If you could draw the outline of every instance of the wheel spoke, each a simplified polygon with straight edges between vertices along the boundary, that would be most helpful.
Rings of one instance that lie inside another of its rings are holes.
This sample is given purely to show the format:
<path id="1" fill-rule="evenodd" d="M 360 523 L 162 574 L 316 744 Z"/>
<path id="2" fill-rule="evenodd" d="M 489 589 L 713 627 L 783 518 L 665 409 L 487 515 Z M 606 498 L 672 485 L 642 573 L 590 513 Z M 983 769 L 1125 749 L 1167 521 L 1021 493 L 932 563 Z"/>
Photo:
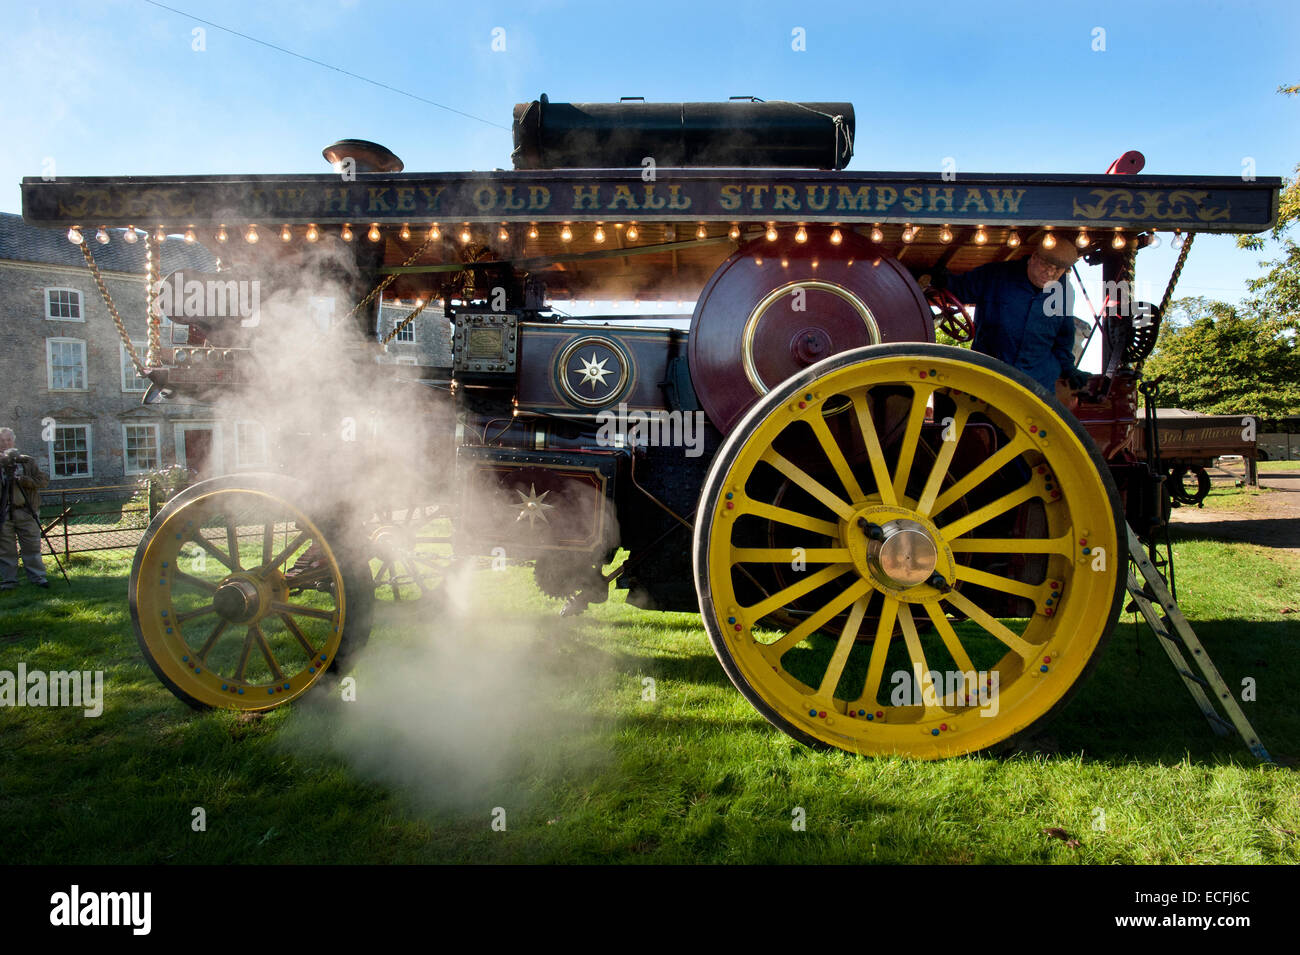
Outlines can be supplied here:
<path id="1" fill-rule="evenodd" d="M 1055 538 L 977 538 L 965 537 L 948 542 L 953 553 L 1005 553 L 1028 554 L 1058 554 L 1069 557 L 1074 553 L 1070 534 Z"/>
<path id="2" fill-rule="evenodd" d="M 941 494 L 934 503 L 930 511 L 921 511 L 928 516 L 940 514 L 954 503 L 1031 447 L 1021 435 L 1017 435 L 1014 439 L 957 481 Z"/>
<path id="3" fill-rule="evenodd" d="M 807 593 L 831 581 L 848 572 L 852 565 L 832 565 L 798 582 L 783 589 L 754 605 L 743 608 L 755 623 L 773 611 L 785 606 Z"/>
<path id="4" fill-rule="evenodd" d="M 173 570 L 171 574 L 173 582 L 177 582 L 184 583 L 190 586 L 208 593 L 215 593 L 217 588 L 215 584 L 192 576 L 178 570 Z"/>
<path id="5" fill-rule="evenodd" d="M 970 619 L 1025 660 L 1036 654 L 1036 648 L 1027 642 L 958 591 L 954 590 L 947 594 L 946 598 L 954 607 L 967 615 Z"/>
<path id="6" fill-rule="evenodd" d="M 923 718 L 929 718 L 941 711 L 927 661 L 916 628 L 909 604 L 901 604 L 899 608 L 899 620 L 908 652 L 913 664 L 913 679 L 919 681 L 923 713 Z"/>
<path id="7" fill-rule="evenodd" d="M 228 569 L 233 570 L 238 569 L 232 564 L 232 560 L 228 555 L 224 554 L 203 535 L 201 528 L 196 527 L 191 533 L 190 531 L 191 539 L 211 555 L 220 563 Z"/>
<path id="8" fill-rule="evenodd" d="M 854 394 L 852 399 L 877 488 L 885 505 L 895 505 L 897 502 L 872 414 L 865 394 Z"/>
<path id="9" fill-rule="evenodd" d="M 238 664 L 234 675 L 234 679 L 239 680 L 243 680 L 254 642 L 254 626 L 247 627 L 245 638 L 241 648 Z"/>
<path id="10" fill-rule="evenodd" d="M 279 681 L 284 680 L 284 674 L 279 666 L 263 633 L 255 622 L 250 628 L 254 638 L 266 661 L 275 679 Z"/>
<path id="11" fill-rule="evenodd" d="M 283 563 L 293 554 L 308 540 L 310 536 L 308 532 L 303 531 L 298 534 L 269 564 L 267 569 L 273 569 Z"/>
<path id="12" fill-rule="evenodd" d="M 1014 491 L 1010 492 L 982 507 L 941 527 L 940 530 L 946 540 L 950 541 L 978 527 L 1013 508 L 1033 498 L 1040 496 L 1040 492 L 1033 482 L 1029 482 Z"/>
<path id="13" fill-rule="evenodd" d="M 816 631 L 850 604 L 858 600 L 871 589 L 869 582 L 859 579 L 850 586 L 842 593 L 807 618 L 779 640 L 763 648 L 765 654 L 773 664 L 778 664 L 784 655 Z"/>
<path id="14" fill-rule="evenodd" d="M 848 463 L 831 433 L 824 417 L 820 411 L 807 420 L 808 420 L 828 460 L 842 483 L 852 502 L 861 501 L 865 496 Z"/>
<path id="15" fill-rule="evenodd" d="M 317 655 L 317 651 L 303 633 L 289 614 L 280 613 L 280 617 L 286 627 L 307 653 L 309 661 L 314 661 Z"/>
<path id="16" fill-rule="evenodd" d="M 274 521 L 268 521 L 264 526 L 263 532 L 262 551 L 262 556 L 261 560 L 263 566 L 268 566 L 271 560 L 273 551 L 274 531 Z"/>
<path id="17" fill-rule="evenodd" d="M 200 608 L 182 613 L 178 613 L 175 618 L 177 624 L 182 624 L 189 620 L 215 612 L 215 608 L 214 604 L 209 604 Z"/>
<path id="18" fill-rule="evenodd" d="M 839 538 L 839 529 L 836 524 L 775 505 L 753 500 L 745 500 L 740 506 L 740 514 L 747 514 L 814 532 L 832 538 Z"/>
<path id="19" fill-rule="evenodd" d="M 206 665 L 208 655 L 222 634 L 229 627 L 229 622 L 223 618 L 218 620 L 218 622 L 196 654 L 198 660 Z"/>
<path id="20" fill-rule="evenodd" d="M 976 674 L 976 669 L 940 604 L 936 602 L 927 602 L 924 606 L 931 621 L 957 666 L 963 674 Z M 970 682 L 975 676 L 963 676 L 963 683 L 966 693 L 970 692 Z"/>
<path id="21" fill-rule="evenodd" d="M 854 603 L 843 631 L 840 636 L 815 697 L 827 703 L 833 700 L 833 694 L 839 683 L 849 656 L 857 637 L 869 597 L 861 596 Z"/>
<path id="22" fill-rule="evenodd" d="M 292 614 L 330 621 L 334 620 L 337 611 L 328 611 L 315 608 L 272 601 L 269 606 L 273 612 Z"/>
<path id="23" fill-rule="evenodd" d="M 796 556 L 793 552 L 796 548 L 735 548 L 732 552 L 732 564 L 741 563 L 792 563 Z M 804 552 L 799 556 L 806 562 L 812 564 L 831 564 L 851 562 L 852 558 L 847 548 L 797 548 Z"/>
<path id="24" fill-rule="evenodd" d="M 870 657 L 862 695 L 857 702 L 868 702 L 874 706 L 877 702 L 880 684 L 882 679 L 900 603 L 896 598 L 885 596 L 878 623 Z"/>
<path id="25" fill-rule="evenodd" d="M 960 442 L 969 414 L 969 409 L 961 408 L 953 417 L 951 437 L 941 439 L 941 445 L 916 508 L 920 513 L 928 515 L 941 488 L 943 479 L 946 475 L 957 446 Z"/>
<path id="26" fill-rule="evenodd" d="M 237 571 L 242 569 L 239 554 L 238 534 L 233 515 L 228 514 L 226 518 L 226 531 L 228 550 L 232 561 L 231 569 Z"/>
<path id="27" fill-rule="evenodd" d="M 900 448 L 895 474 L 892 483 L 895 499 L 901 499 L 905 493 L 926 413 L 928 401 L 934 390 L 933 386 L 924 388 L 916 386 L 913 390 L 913 402 Z"/>
<path id="28" fill-rule="evenodd" d="M 1041 593 L 1041 585 L 1034 585 L 964 565 L 956 565 L 956 579 L 995 590 L 1036 601 Z"/>
<path id="29" fill-rule="evenodd" d="M 774 450 L 770 449 L 762 456 L 762 460 L 775 468 L 785 476 L 803 489 L 842 519 L 847 520 L 853 515 L 853 509 L 850 504 L 831 491 L 801 468 Z"/>

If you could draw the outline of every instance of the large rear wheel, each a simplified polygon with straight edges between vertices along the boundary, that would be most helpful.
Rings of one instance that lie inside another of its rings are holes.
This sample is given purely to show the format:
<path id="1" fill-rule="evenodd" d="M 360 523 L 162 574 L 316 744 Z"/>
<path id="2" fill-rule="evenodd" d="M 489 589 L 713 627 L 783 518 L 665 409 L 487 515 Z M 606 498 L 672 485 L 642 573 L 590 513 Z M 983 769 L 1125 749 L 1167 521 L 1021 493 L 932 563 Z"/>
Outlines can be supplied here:
<path id="1" fill-rule="evenodd" d="M 816 364 L 768 393 L 737 425 L 716 457 L 702 494 L 694 541 L 695 576 L 704 622 L 717 655 L 732 681 L 769 721 L 798 740 L 861 753 L 941 758 L 1004 745 L 1063 706 L 1097 659 L 1119 615 L 1124 589 L 1124 529 L 1117 492 L 1101 455 L 1078 422 L 1026 376 L 985 356 L 940 345 L 894 344 L 856 349 Z"/>

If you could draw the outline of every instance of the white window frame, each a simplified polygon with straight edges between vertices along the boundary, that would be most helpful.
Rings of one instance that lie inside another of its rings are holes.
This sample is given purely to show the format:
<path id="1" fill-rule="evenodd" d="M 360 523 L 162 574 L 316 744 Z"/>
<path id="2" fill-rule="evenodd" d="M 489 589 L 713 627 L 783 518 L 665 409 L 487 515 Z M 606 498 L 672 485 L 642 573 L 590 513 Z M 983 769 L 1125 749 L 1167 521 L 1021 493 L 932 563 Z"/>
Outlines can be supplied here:
<path id="1" fill-rule="evenodd" d="M 47 368 L 47 387 L 50 392 L 85 392 L 89 390 L 87 344 L 85 340 L 67 337 L 46 338 Z M 78 343 L 81 347 L 81 365 L 83 384 L 81 388 L 58 388 L 54 387 L 52 344 Z"/>
<path id="2" fill-rule="evenodd" d="M 413 308 L 386 303 L 381 306 L 381 316 L 386 319 L 392 318 L 385 332 L 392 331 L 413 312 Z M 403 330 L 393 337 L 392 344 L 398 344 L 409 345 L 418 343 L 416 328 L 417 322 L 411 322 Z"/>
<path id="3" fill-rule="evenodd" d="M 265 427 L 259 421 L 249 420 L 236 420 L 235 425 L 235 467 L 240 470 L 245 469 L 265 468 L 269 466 L 269 458 Z M 260 437 L 260 446 L 261 450 L 260 459 L 255 461 L 244 461 L 241 452 L 241 435 L 244 429 L 252 427 L 256 428 Z"/>
<path id="4" fill-rule="evenodd" d="M 145 474 L 161 466 L 161 444 L 160 427 L 158 423 L 148 422 L 122 422 L 122 457 L 124 474 L 129 475 Z M 130 466 L 128 452 L 128 432 L 129 428 L 148 428 L 153 430 L 154 436 L 154 449 L 155 463 L 153 468 L 134 468 Z"/>
<path id="5" fill-rule="evenodd" d="M 66 428 L 79 428 L 85 430 L 87 470 L 85 474 L 67 475 L 58 474 L 55 463 L 55 440 L 47 443 L 48 452 L 49 474 L 51 480 L 79 480 L 94 477 L 93 429 L 90 422 L 86 423 L 74 423 L 60 424 L 56 426 L 56 431 Z"/>
<path id="6" fill-rule="evenodd" d="M 43 289 L 43 304 L 45 320 L 49 321 L 85 323 L 84 297 L 80 290 L 68 287 L 59 287 L 47 287 Z M 77 307 L 77 317 L 56 316 L 51 313 L 51 293 L 65 292 L 73 294 Z"/>
<path id="7" fill-rule="evenodd" d="M 223 441 L 221 423 L 217 421 L 207 420 L 188 420 L 175 422 L 173 426 L 173 437 L 177 464 L 187 467 L 190 466 L 185 454 L 184 437 L 185 432 L 191 430 L 207 430 L 212 432 L 212 456 L 209 461 L 210 467 L 210 476 L 219 476 L 225 474 Z"/>
<path id="8" fill-rule="evenodd" d="M 147 391 L 150 384 L 149 379 L 137 377 L 124 344 L 119 343 L 121 372 L 121 390 L 125 393 L 143 393 Z M 147 347 L 145 343 L 139 342 L 132 342 L 139 354 L 143 357 Z M 133 386 L 136 381 L 143 382 L 137 387 Z"/>

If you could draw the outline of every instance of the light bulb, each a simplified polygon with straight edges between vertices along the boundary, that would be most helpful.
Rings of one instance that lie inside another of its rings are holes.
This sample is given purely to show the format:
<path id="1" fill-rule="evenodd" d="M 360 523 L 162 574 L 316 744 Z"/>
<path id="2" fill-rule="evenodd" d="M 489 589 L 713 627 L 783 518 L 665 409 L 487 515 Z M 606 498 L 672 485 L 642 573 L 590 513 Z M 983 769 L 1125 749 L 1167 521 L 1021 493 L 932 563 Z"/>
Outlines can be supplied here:
<path id="1" fill-rule="evenodd" d="M 244 237 L 246 242 L 250 244 L 256 244 L 260 238 L 258 234 L 256 225 L 250 225 L 246 231 Z"/>
<path id="2" fill-rule="evenodd" d="M 184 236 L 184 241 L 188 244 L 192 244 L 196 242 L 196 236 L 192 226 L 186 229 Z"/>
<path id="3" fill-rule="evenodd" d="M 804 227 L 800 225 L 795 234 L 795 241 L 799 243 L 803 243 L 807 241 L 808 236 Z"/>
<path id="4" fill-rule="evenodd" d="M 1015 248 L 1020 245 L 1021 240 L 1017 232 L 1011 231 L 1008 235 L 1006 240 L 1008 247 Z"/>
<path id="5" fill-rule="evenodd" d="M 873 225 L 871 233 L 871 242 L 879 243 L 883 241 L 884 237 L 882 229 L 877 225 Z"/>
<path id="6" fill-rule="evenodd" d="M 1081 249 L 1086 247 L 1090 244 L 1090 240 L 1086 230 L 1080 230 L 1075 241 L 1076 246 Z"/>
<path id="7" fill-rule="evenodd" d="M 284 224 L 280 232 L 280 238 L 283 242 L 287 242 L 291 241 L 293 236 L 291 228 L 286 224 Z"/>
<path id="8" fill-rule="evenodd" d="M 705 239 L 707 236 L 707 230 L 704 224 L 700 224 L 697 229 L 695 235 L 697 239 Z"/>
<path id="9" fill-rule="evenodd" d="M 562 241 L 567 242 L 572 240 L 572 232 L 570 227 L 566 224 L 561 228 L 560 236 Z"/>
<path id="10" fill-rule="evenodd" d="M 676 240 L 676 231 L 674 226 L 669 225 L 665 227 L 664 236 L 666 242 L 672 242 Z"/>
<path id="11" fill-rule="evenodd" d="M 1171 247 L 1175 249 L 1181 249 L 1184 245 L 1186 240 L 1180 230 L 1175 230 L 1175 234 L 1171 242 Z"/>
<path id="12" fill-rule="evenodd" d="M 1051 232 L 1047 232 L 1044 237 L 1041 244 L 1043 248 L 1050 249 L 1054 248 L 1056 245 L 1056 240 L 1054 236 Z"/>
<path id="13" fill-rule="evenodd" d="M 906 244 L 911 243 L 915 237 L 915 232 L 910 223 L 904 225 L 904 228 L 901 237 L 902 242 Z"/>
<path id="14" fill-rule="evenodd" d="M 502 225 L 499 230 L 498 235 L 498 240 L 503 243 L 509 241 L 509 233 L 506 227 Z"/>
<path id="15" fill-rule="evenodd" d="M 464 226 L 459 234 L 459 239 L 462 244 L 468 244 L 472 238 L 472 234 L 467 225 Z"/>
<path id="16" fill-rule="evenodd" d="M 816 257 L 811 260 L 811 266 L 814 270 L 818 268 L 819 261 Z"/>
<path id="17" fill-rule="evenodd" d="M 536 240 L 539 235 L 538 230 L 535 224 L 531 224 L 527 233 L 527 237 L 531 240 Z"/>
<path id="18" fill-rule="evenodd" d="M 160 225 L 155 231 L 154 236 L 154 240 L 159 243 L 165 242 L 166 238 L 166 230 Z"/>
<path id="19" fill-rule="evenodd" d="M 435 241 L 441 238 L 441 234 L 440 229 L 437 223 L 435 223 L 431 226 L 428 238 Z"/>
<path id="20" fill-rule="evenodd" d="M 316 224 L 309 224 L 305 234 L 305 237 L 308 242 L 316 242 L 319 238 L 319 230 Z"/>
<path id="21" fill-rule="evenodd" d="M 1126 237 L 1117 229 L 1111 243 L 1112 247 L 1117 250 L 1122 249 L 1126 246 L 1127 242 Z"/>
<path id="22" fill-rule="evenodd" d="M 216 240 L 221 243 L 225 243 L 228 239 L 228 235 L 224 225 L 221 225 L 215 235 Z"/>
<path id="23" fill-rule="evenodd" d="M 735 240 L 740 237 L 740 230 L 737 224 L 733 224 L 730 228 L 728 234 L 730 239 Z"/>
<path id="24" fill-rule="evenodd" d="M 953 238 L 953 233 L 948 225 L 944 225 L 941 230 L 939 236 L 941 242 L 945 244 L 950 243 Z"/>
<path id="25" fill-rule="evenodd" d="M 403 223 L 398 236 L 403 240 L 409 240 L 411 236 L 409 225 L 409 223 Z"/>
<path id="26" fill-rule="evenodd" d="M 628 225 L 626 236 L 629 241 L 636 241 L 639 235 L 639 231 L 635 223 Z"/>
<path id="27" fill-rule="evenodd" d="M 593 236 L 593 240 L 597 243 L 602 243 L 605 241 L 606 235 L 602 227 L 598 225 L 594 231 Z"/>
<path id="28" fill-rule="evenodd" d="M 79 245 L 84 242 L 84 237 L 78 227 L 74 226 L 69 229 L 67 235 L 68 242 Z"/>
<path id="29" fill-rule="evenodd" d="M 1156 230 L 1152 230 L 1147 245 L 1148 248 L 1159 248 L 1161 241 Z"/>
<path id="30" fill-rule="evenodd" d="M 344 241 L 350 242 L 354 239 L 354 234 L 350 227 L 350 224 L 345 223 L 342 228 L 340 234 L 340 238 Z"/>
<path id="31" fill-rule="evenodd" d="M 781 261 L 782 268 L 788 268 L 789 263 L 788 259 L 784 258 Z"/>
<path id="32" fill-rule="evenodd" d="M 831 233 L 829 238 L 831 243 L 835 245 L 838 245 L 842 243 L 842 235 L 839 229 L 834 229 Z"/>
<path id="33" fill-rule="evenodd" d="M 762 267 L 763 263 L 763 258 L 755 256 L 754 262 L 757 267 Z"/>
<path id="34" fill-rule="evenodd" d="M 134 226 L 128 225 L 123 234 L 123 238 L 127 243 L 132 244 L 136 243 L 138 239 Z"/>
<path id="35" fill-rule="evenodd" d="M 381 238 L 381 231 L 376 223 L 373 222 L 367 234 L 367 238 L 372 242 L 378 242 Z"/>
<path id="36" fill-rule="evenodd" d="M 778 234 L 773 224 L 769 224 L 765 233 L 767 241 L 776 241 Z"/>
<path id="37" fill-rule="evenodd" d="M 987 234 L 982 226 L 978 226 L 974 238 L 974 242 L 977 244 L 982 245 L 987 243 L 988 238 Z"/>
<path id="38" fill-rule="evenodd" d="M 110 240 L 109 235 L 105 228 L 101 226 L 96 230 L 95 237 L 96 241 L 102 244 L 107 244 Z"/>

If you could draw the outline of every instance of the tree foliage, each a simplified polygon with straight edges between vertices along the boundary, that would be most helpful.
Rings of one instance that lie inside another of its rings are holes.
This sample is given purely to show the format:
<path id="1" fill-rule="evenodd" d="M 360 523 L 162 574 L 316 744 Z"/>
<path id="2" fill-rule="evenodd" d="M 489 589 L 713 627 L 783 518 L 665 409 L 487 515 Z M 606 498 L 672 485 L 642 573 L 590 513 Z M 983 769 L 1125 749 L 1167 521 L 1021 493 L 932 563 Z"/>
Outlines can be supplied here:
<path id="1" fill-rule="evenodd" d="M 1300 220 L 1300 163 L 1295 168 L 1296 177 L 1285 182 L 1279 198 L 1279 215 L 1270 237 L 1281 242 L 1283 255 L 1278 259 L 1259 264 L 1267 270 L 1264 275 L 1247 283 L 1253 296 L 1245 303 L 1251 311 L 1269 315 L 1294 329 L 1300 330 L 1300 245 L 1290 235 L 1292 226 Z M 1239 236 L 1238 246 L 1258 252 L 1264 248 L 1263 238 L 1256 235 Z M 1300 94 L 1300 86 L 1282 86 L 1277 92 L 1290 96 Z"/>
<path id="2" fill-rule="evenodd" d="M 1300 350 L 1294 330 L 1275 316 L 1254 310 L 1248 302 L 1239 307 L 1198 297 L 1174 301 L 1162 329 L 1156 350 L 1146 364 L 1147 377 L 1165 376 L 1161 389 L 1160 405 L 1213 414 L 1250 414 L 1268 416 L 1300 413 Z"/>

